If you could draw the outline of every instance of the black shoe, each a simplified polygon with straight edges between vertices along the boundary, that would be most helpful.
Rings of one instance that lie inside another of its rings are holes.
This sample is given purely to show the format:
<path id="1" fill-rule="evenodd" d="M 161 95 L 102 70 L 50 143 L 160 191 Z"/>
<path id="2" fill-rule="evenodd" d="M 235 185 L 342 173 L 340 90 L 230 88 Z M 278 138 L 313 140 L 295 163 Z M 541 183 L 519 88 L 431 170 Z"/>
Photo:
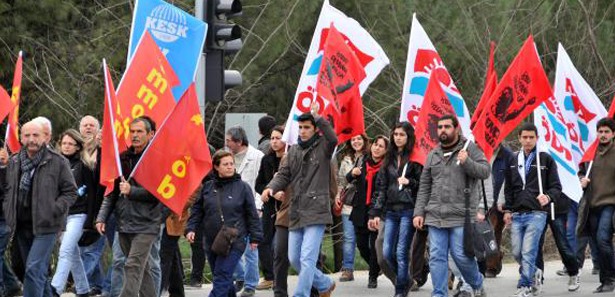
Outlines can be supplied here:
<path id="1" fill-rule="evenodd" d="M 191 280 L 189 284 L 186 286 L 190 287 L 195 288 L 200 288 L 202 287 L 202 283 L 196 280 Z"/>
<path id="2" fill-rule="evenodd" d="M 91 288 L 89 295 L 90 296 L 98 296 L 102 294 L 102 290 L 100 288 L 94 287 L 95 288 Z"/>
<path id="3" fill-rule="evenodd" d="M 235 281 L 235 290 L 236 292 L 240 292 L 243 289 L 244 285 L 244 281 Z"/>
<path id="4" fill-rule="evenodd" d="M 76 297 L 86 297 L 93 296 L 89 294 L 91 293 L 87 293 L 83 294 L 76 294 Z"/>
<path id="5" fill-rule="evenodd" d="M 377 288 L 377 278 L 373 277 L 370 277 L 368 281 L 368 283 L 367 287 L 371 289 Z"/>
<path id="6" fill-rule="evenodd" d="M 57 292 L 55 288 L 52 286 L 51 287 L 52 296 L 55 297 L 60 297 L 60 296 Z"/>
<path id="7" fill-rule="evenodd" d="M 613 283 L 602 283 L 597 289 L 592 292 L 594 293 L 598 293 L 613 292 L 615 289 L 615 287 Z"/>
<path id="8" fill-rule="evenodd" d="M 10 297 L 23 296 L 23 292 L 21 288 L 20 287 L 16 287 L 9 290 L 3 295 L 6 297 Z"/>

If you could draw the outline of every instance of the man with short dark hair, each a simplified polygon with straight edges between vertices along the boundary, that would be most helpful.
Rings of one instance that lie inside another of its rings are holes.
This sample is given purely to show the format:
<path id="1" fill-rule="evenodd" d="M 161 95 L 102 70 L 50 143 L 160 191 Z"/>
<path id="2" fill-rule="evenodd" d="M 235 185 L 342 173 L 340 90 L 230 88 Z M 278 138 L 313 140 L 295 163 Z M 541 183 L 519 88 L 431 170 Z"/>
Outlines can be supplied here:
<path id="1" fill-rule="evenodd" d="M 68 209 L 75 201 L 77 197 L 77 191 L 74 179 L 67 159 L 47 147 L 42 125 L 34 121 L 30 121 L 22 126 L 21 137 L 22 149 L 10 158 L 6 174 L 6 192 L 3 198 L 3 210 L 7 224 L 14 233 L 14 240 L 19 243 L 21 257 L 25 260 L 24 296 L 31 297 L 41 297 L 51 290 L 47 281 L 48 268 L 57 235 L 64 227 Z"/>
<path id="2" fill-rule="evenodd" d="M 613 225 L 615 209 L 615 188 L 613 184 L 615 177 L 615 151 L 613 141 L 615 133 L 615 121 L 610 118 L 603 118 L 597 122 L 598 146 L 593 161 L 589 177 L 585 176 L 586 170 L 579 170 L 581 185 L 584 189 L 584 193 L 579 205 L 579 217 L 577 225 L 577 234 L 580 236 L 588 234 L 595 243 L 598 250 L 599 276 L 600 285 L 593 293 L 613 292 L 615 288 L 615 256 L 612 242 L 614 229 Z"/>
<path id="3" fill-rule="evenodd" d="M 119 296 L 123 297 L 144 296 L 157 296 L 158 287 L 151 274 L 149 261 L 150 251 L 159 234 L 161 224 L 166 217 L 167 211 L 155 196 L 139 185 L 134 179 L 126 180 L 138 162 L 153 137 L 154 132 L 152 122 L 144 118 L 140 117 L 134 119 L 130 125 L 131 147 L 119 156 L 124 176 L 116 180 L 114 191 L 104 200 L 97 218 L 96 228 L 101 234 L 105 232 L 106 221 L 109 215 L 114 212 L 117 222 L 118 238 L 121 249 L 126 258 L 124 268 L 123 285 Z"/>
<path id="4" fill-rule="evenodd" d="M 310 292 L 312 285 L 319 291 L 321 297 L 328 297 L 335 288 L 335 282 L 316 268 L 316 264 L 326 225 L 332 223 L 330 197 L 331 157 L 337 143 L 337 137 L 329 122 L 316 114 L 318 105 L 312 104 L 312 114 L 306 113 L 298 117 L 299 131 L 298 144 L 291 146 L 286 156 L 288 162 L 283 162 L 277 173 L 262 193 L 262 200 L 266 201 L 280 191 L 285 191 L 289 185 L 292 190 L 292 197 L 286 197 L 290 199 L 289 216 L 290 222 L 289 226 L 288 255 L 291 264 L 299 274 L 299 280 L 293 296 L 304 297 L 310 296 Z M 322 137 L 319 132 L 323 133 Z"/>
<path id="5" fill-rule="evenodd" d="M 537 128 L 534 124 L 526 122 L 521 125 L 518 135 L 522 150 L 515 154 L 505 175 L 505 189 L 504 222 L 508 225 L 512 224 L 511 231 L 512 252 L 515 259 L 520 264 L 520 278 L 517 285 L 516 297 L 527 297 L 533 294 L 537 294 L 541 291 L 542 283 L 542 272 L 535 267 L 536 260 L 538 253 L 540 239 L 546 225 L 548 212 L 548 204 L 555 201 L 555 197 L 560 197 L 562 188 L 559 180 L 556 163 L 548 153 L 538 151 L 536 145 L 538 138 Z M 537 161 L 538 157 L 540 162 L 538 169 Z M 538 182 L 542 180 L 542 187 Z"/>
<path id="6" fill-rule="evenodd" d="M 448 278 L 448 258 L 450 253 L 460 271 L 463 278 L 472 288 L 474 292 L 461 291 L 469 296 L 486 296 L 483 284 L 483 277 L 480 273 L 475 258 L 466 256 L 463 248 L 464 224 L 467 215 L 474 220 L 478 204 L 478 183 L 480 179 L 484 179 L 489 176 L 490 166 L 483 153 L 473 142 L 469 142 L 466 149 L 464 146 L 468 140 L 461 136 L 459 123 L 455 115 L 445 115 L 437 120 L 437 132 L 440 144 L 428 154 L 421 176 L 413 220 L 414 226 L 418 229 L 422 229 L 427 226 L 428 230 L 430 253 L 430 270 L 433 287 L 432 296 L 438 297 L 448 296 L 447 282 Z M 473 193 L 470 201 L 469 210 L 466 209 L 464 191 Z"/>
<path id="7" fill-rule="evenodd" d="M 259 133 L 261 137 L 258 142 L 258 149 L 266 155 L 270 150 L 270 139 L 271 133 L 276 124 L 275 117 L 267 115 L 260 118 L 258 122 Z"/>

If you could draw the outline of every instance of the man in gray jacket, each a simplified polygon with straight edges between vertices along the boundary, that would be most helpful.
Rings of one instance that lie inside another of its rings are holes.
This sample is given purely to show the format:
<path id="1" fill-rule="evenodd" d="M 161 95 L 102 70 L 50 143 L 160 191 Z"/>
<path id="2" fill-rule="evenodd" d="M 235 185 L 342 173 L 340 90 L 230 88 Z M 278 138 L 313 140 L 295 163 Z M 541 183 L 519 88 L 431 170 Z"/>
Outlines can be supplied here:
<path id="1" fill-rule="evenodd" d="M 439 297 L 448 296 L 447 280 L 448 276 L 448 256 L 450 252 L 464 279 L 474 290 L 474 296 L 486 296 L 483 286 L 483 277 L 479 272 L 476 260 L 465 255 L 463 247 L 464 229 L 464 221 L 466 216 L 464 191 L 471 191 L 470 207 L 469 214 L 473 220 L 476 213 L 478 201 L 478 183 L 480 179 L 486 179 L 489 175 L 490 167 L 484 155 L 476 145 L 470 141 L 465 148 L 467 140 L 460 135 L 460 129 L 458 119 L 453 115 L 445 115 L 437 121 L 437 131 L 440 144 L 429 153 L 422 172 L 413 221 L 415 227 L 421 229 L 428 225 L 430 245 L 430 269 L 433 287 L 432 296 Z M 471 292 L 462 292 L 468 294 L 472 296 Z"/>
<path id="2" fill-rule="evenodd" d="M 41 297 L 50 292 L 47 281 L 48 268 L 58 232 L 62 231 L 69 207 L 74 203 L 77 197 L 76 186 L 68 161 L 63 157 L 47 147 L 44 138 L 42 125 L 32 121 L 23 125 L 21 132 L 22 149 L 10 158 L 6 173 L 6 191 L 3 203 L 3 209 L 7 224 L 14 233 L 14 240 L 18 242 L 22 259 L 27 259 L 25 264 L 24 291 L 24 296 L 33 297 Z"/>
<path id="3" fill-rule="evenodd" d="M 289 227 L 288 256 L 292 266 L 299 272 L 299 280 L 293 296 L 306 297 L 310 296 L 310 290 L 313 285 L 320 293 L 320 296 L 329 296 L 335 287 L 335 282 L 316 268 L 316 263 L 326 224 L 332 224 L 330 197 L 331 157 L 337 143 L 336 134 L 327 120 L 316 115 L 315 108 L 312 105 L 312 114 L 303 114 L 298 118 L 299 126 L 299 135 L 298 144 L 292 146 L 287 153 L 287 162 L 280 166 L 279 170 L 260 197 L 266 202 L 273 194 L 286 189 L 290 185 L 293 194 L 290 201 L 289 216 L 290 222 Z M 324 137 L 319 134 L 319 130 L 323 133 Z"/>

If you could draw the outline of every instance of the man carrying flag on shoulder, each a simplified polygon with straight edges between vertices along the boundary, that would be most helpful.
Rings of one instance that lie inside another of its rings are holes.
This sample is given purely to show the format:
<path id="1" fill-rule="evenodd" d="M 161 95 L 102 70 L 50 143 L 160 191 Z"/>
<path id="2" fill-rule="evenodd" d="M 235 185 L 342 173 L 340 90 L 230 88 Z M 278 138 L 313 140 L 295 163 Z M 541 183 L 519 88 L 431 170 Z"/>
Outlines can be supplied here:
<path id="1" fill-rule="evenodd" d="M 117 222 L 117 230 L 119 234 L 119 243 L 126 258 L 124 268 L 123 285 L 119 296 L 155 296 L 157 291 L 155 283 L 150 272 L 150 267 L 148 259 L 152 246 L 160 231 L 160 225 L 167 216 L 166 209 L 155 196 L 140 185 L 133 179 L 125 180 L 136 166 L 145 150 L 153 137 L 154 123 L 144 117 L 137 117 L 130 123 L 130 132 L 131 146 L 125 152 L 120 155 L 120 161 L 124 175 L 115 181 L 114 191 L 104 200 L 96 220 L 96 228 L 102 235 L 105 231 L 105 223 L 109 215 L 114 212 Z"/>

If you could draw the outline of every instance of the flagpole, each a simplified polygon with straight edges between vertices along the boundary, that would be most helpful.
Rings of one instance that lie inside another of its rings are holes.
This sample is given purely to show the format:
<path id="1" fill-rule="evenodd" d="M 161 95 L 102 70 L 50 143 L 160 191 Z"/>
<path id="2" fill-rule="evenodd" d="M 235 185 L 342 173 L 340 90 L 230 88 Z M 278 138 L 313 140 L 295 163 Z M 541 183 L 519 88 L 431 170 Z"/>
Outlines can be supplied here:
<path id="1" fill-rule="evenodd" d="M 404 167 L 402 172 L 402 176 L 400 177 L 405 177 L 407 169 L 407 168 L 409 161 L 404 165 Z M 403 185 L 399 184 L 398 190 L 401 191 L 403 187 Z"/>
<path id="2" fill-rule="evenodd" d="M 542 183 L 541 167 L 540 162 L 540 153 L 538 149 L 538 147 L 536 147 L 536 156 L 537 172 L 539 188 L 539 194 L 542 195 L 544 194 L 544 191 Z M 549 203 L 550 205 L 550 212 L 551 218 L 554 222 L 555 218 L 554 202 L 553 200 Z"/>
<path id="3" fill-rule="evenodd" d="M 587 171 L 585 175 L 585 178 L 589 178 L 589 175 L 591 171 L 593 165 L 593 161 L 594 160 L 590 161 Z"/>
<path id="4" fill-rule="evenodd" d="M 466 141 L 463 147 L 463 150 L 467 150 L 470 140 L 469 139 L 467 140 Z M 456 164 L 459 165 L 460 165 L 460 160 L 457 160 Z"/>

